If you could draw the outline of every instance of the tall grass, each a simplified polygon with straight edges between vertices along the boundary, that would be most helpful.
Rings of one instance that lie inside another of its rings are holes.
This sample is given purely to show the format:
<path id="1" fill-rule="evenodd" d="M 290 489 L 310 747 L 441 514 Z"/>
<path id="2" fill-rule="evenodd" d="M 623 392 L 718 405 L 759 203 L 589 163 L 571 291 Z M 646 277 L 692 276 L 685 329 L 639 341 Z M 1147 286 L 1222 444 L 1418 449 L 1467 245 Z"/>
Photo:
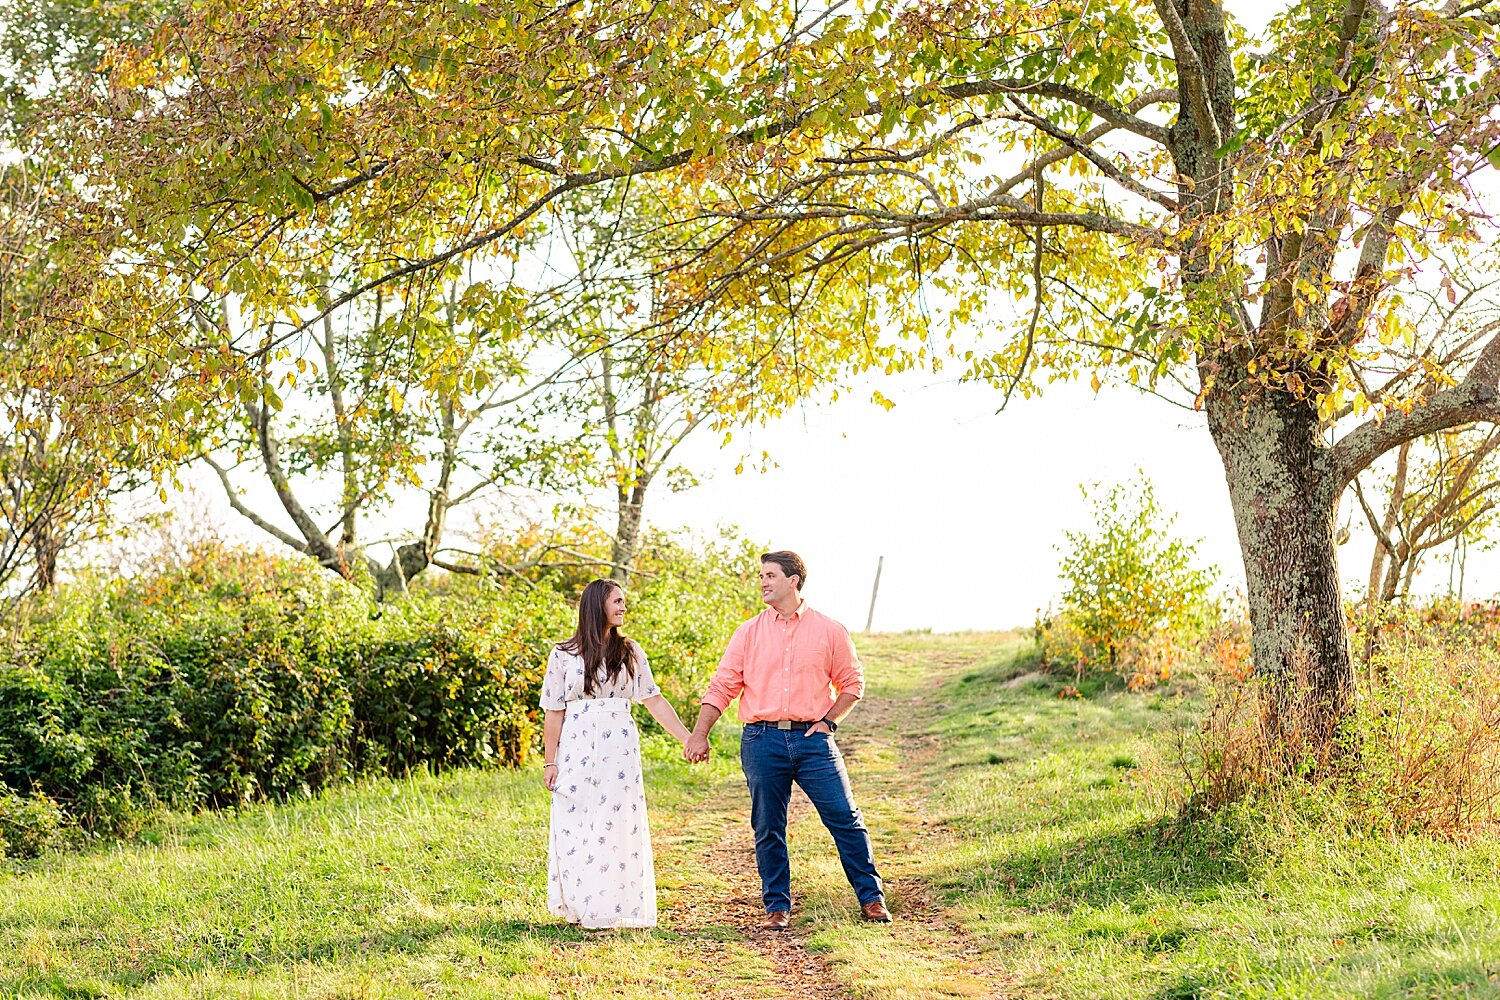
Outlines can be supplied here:
<path id="1" fill-rule="evenodd" d="M 1461 840 L 1500 829 L 1500 620 L 1490 614 L 1463 615 L 1448 604 L 1384 613 L 1373 654 L 1358 670 L 1358 697 L 1330 754 L 1315 756 L 1312 749 L 1288 740 L 1287 703 L 1277 704 L 1279 736 L 1273 737 L 1270 725 L 1272 687 L 1250 673 L 1246 646 L 1231 630 L 1218 636 L 1209 657 L 1217 669 L 1212 702 L 1199 729 L 1178 735 L 1176 755 L 1183 783 L 1181 804 L 1188 813 L 1210 813 L 1247 797 L 1294 807 L 1317 803 L 1361 831 L 1397 836 L 1418 833 Z"/>

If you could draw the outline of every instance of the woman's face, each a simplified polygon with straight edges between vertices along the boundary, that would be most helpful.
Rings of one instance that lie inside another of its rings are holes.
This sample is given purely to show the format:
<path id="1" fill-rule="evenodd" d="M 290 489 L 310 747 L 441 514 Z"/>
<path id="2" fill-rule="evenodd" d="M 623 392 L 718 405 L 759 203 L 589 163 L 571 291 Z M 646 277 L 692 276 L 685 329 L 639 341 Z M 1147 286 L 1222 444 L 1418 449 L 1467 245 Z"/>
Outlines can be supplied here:
<path id="1" fill-rule="evenodd" d="M 610 594 L 605 603 L 606 620 L 609 626 L 617 628 L 623 626 L 626 609 L 626 599 L 623 589 L 616 587 Z"/>

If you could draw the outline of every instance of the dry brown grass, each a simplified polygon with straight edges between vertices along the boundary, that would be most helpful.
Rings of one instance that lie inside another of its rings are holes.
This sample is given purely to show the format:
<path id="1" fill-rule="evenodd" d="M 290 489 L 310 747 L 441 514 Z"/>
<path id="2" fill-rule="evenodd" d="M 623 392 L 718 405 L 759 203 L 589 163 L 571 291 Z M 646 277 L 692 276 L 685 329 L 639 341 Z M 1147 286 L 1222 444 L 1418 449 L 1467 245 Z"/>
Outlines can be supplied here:
<path id="1" fill-rule="evenodd" d="M 1179 806 L 1184 815 L 1210 813 L 1252 796 L 1293 804 L 1312 795 L 1337 806 L 1348 822 L 1366 831 L 1400 835 L 1418 832 L 1455 840 L 1500 829 L 1500 617 L 1464 617 L 1444 612 L 1440 606 L 1386 615 L 1376 654 L 1359 670 L 1357 703 L 1333 743 L 1305 737 L 1316 731 L 1317 707 L 1285 692 L 1308 690 L 1301 677 L 1282 687 L 1252 675 L 1244 637 L 1228 626 L 1210 640 L 1207 651 L 1215 673 L 1211 706 L 1199 729 L 1179 735 L 1175 756 L 1182 778 Z"/>

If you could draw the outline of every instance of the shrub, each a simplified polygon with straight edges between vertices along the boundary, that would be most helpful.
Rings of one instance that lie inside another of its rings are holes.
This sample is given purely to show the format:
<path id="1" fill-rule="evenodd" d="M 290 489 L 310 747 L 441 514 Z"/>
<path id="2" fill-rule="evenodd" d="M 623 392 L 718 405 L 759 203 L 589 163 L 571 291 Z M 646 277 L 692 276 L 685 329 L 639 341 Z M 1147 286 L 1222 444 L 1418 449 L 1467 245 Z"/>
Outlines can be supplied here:
<path id="1" fill-rule="evenodd" d="M 657 535 L 647 542 L 640 580 L 630 586 L 630 613 L 626 631 L 642 644 L 662 691 L 691 726 L 699 701 L 735 628 L 762 608 L 758 590 L 759 555 L 765 548 L 726 532 L 714 541 L 692 545 L 682 539 Z"/>
<path id="2" fill-rule="evenodd" d="M 630 605 L 625 631 L 642 645 L 664 694 L 685 717 L 696 714 L 697 703 L 734 628 L 762 608 L 758 592 L 759 555 L 766 547 L 740 537 L 734 529 L 723 529 L 717 538 L 699 540 L 676 533 L 652 531 L 643 538 L 636 568 L 626 586 Z M 608 570 L 609 534 L 591 524 L 580 524 L 557 533 L 529 524 L 508 538 L 489 540 L 485 550 L 496 562 L 513 567 L 541 557 L 544 563 L 522 571 L 522 576 L 566 605 L 567 613 L 554 635 L 553 642 L 570 635 L 576 620 L 575 600 L 586 584 Z M 465 594 L 485 585 L 468 579 L 448 579 L 436 588 L 445 593 Z M 559 547 L 569 554 L 559 565 L 547 565 L 541 553 Z M 648 717 L 643 724 L 655 726 Z"/>
<path id="3" fill-rule="evenodd" d="M 1349 721 L 1349 742 L 1358 749 L 1347 784 L 1366 825 L 1401 833 L 1417 830 L 1453 837 L 1496 827 L 1500 814 L 1500 649 L 1493 619 L 1466 628 L 1459 620 L 1418 610 L 1399 615 L 1372 662 L 1361 671 L 1359 707 Z"/>
<path id="4" fill-rule="evenodd" d="M 42 795 L 22 797 L 0 785 L 0 857 L 33 857 L 63 842 L 65 831 L 65 820 L 62 810 L 56 803 Z"/>
<path id="5" fill-rule="evenodd" d="M 172 694 L 174 686 L 161 676 L 161 660 L 140 653 L 146 645 L 105 634 L 87 651 L 80 650 L 66 622 L 53 622 L 60 626 L 52 635 L 69 654 L 46 648 L 28 650 L 35 658 L 32 663 L 0 668 L 0 784 L 22 793 L 41 792 L 60 802 L 87 829 L 127 835 L 139 827 L 141 812 L 163 804 L 189 805 L 197 800 L 198 771 L 190 747 L 182 746 L 183 732 Z"/>
<path id="6" fill-rule="evenodd" d="M 113 834 L 133 833 L 153 810 L 165 806 L 220 805 L 315 788 L 341 774 L 340 756 L 351 712 L 342 680 L 312 653 L 318 637 L 313 608 L 363 613 L 364 599 L 351 587 L 308 564 L 248 551 L 215 549 L 196 553 L 188 564 L 141 582 L 115 580 L 71 587 L 37 608 L 21 639 L 53 698 L 32 732 L 33 745 L 0 774 L 12 788 L 39 788 L 61 801 L 86 829 Z"/>
<path id="7" fill-rule="evenodd" d="M 549 647 L 572 632 L 576 594 L 525 581 L 465 580 L 418 589 L 395 604 L 372 606 L 362 590 L 308 561 L 206 546 L 181 565 L 144 580 L 81 581 L 32 604 L 26 619 L 5 640 L 12 662 L 0 665 L 0 791 L 9 814 L 39 818 L 45 802 L 57 809 L 59 827 L 112 836 L 133 835 L 160 809 L 232 805 L 259 798 L 306 794 L 349 775 L 482 764 L 523 765 L 540 744 L 539 689 Z M 651 574 L 632 587 L 632 631 L 647 649 L 664 691 L 683 709 L 697 697 L 729 633 L 755 604 L 750 546 L 727 537 L 701 548 L 665 539 L 655 546 Z M 6 836 L 11 851 L 36 850 L 48 838 L 20 832 Z"/>
<path id="8" fill-rule="evenodd" d="M 522 587 L 471 588 L 466 600 L 418 594 L 384 611 L 381 617 L 329 652 L 350 684 L 354 717 L 352 758 L 358 769 L 400 774 L 423 764 L 439 768 L 486 763 L 524 765 L 538 744 L 537 703 L 549 645 L 568 634 L 573 613 L 556 594 Z"/>
<path id="9" fill-rule="evenodd" d="M 1149 481 L 1142 477 L 1137 483 L 1115 485 L 1101 496 L 1084 488 L 1084 496 L 1093 500 L 1093 530 L 1066 533 L 1068 548 L 1059 569 L 1066 586 L 1058 613 L 1039 620 L 1037 634 L 1045 663 L 1063 660 L 1080 672 L 1096 664 L 1120 671 L 1141 685 L 1170 670 L 1180 654 L 1179 648 L 1215 616 L 1207 595 L 1214 579 L 1212 570 L 1193 568 L 1196 547 L 1170 535 L 1175 518 L 1165 518 Z"/>

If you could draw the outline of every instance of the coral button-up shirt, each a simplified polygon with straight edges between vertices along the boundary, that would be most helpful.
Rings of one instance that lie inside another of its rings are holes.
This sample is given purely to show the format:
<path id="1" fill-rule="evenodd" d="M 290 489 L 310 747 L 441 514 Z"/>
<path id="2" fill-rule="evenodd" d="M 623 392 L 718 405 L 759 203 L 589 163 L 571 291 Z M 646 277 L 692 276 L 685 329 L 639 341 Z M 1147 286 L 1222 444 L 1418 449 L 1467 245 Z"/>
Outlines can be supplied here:
<path id="1" fill-rule="evenodd" d="M 788 720 L 815 721 L 824 718 L 839 692 L 862 696 L 863 672 L 847 629 L 835 620 L 812 609 L 804 601 L 788 618 L 769 607 L 737 628 L 701 701 L 723 712 L 736 696 L 740 697 L 738 715 L 741 723 Z"/>

